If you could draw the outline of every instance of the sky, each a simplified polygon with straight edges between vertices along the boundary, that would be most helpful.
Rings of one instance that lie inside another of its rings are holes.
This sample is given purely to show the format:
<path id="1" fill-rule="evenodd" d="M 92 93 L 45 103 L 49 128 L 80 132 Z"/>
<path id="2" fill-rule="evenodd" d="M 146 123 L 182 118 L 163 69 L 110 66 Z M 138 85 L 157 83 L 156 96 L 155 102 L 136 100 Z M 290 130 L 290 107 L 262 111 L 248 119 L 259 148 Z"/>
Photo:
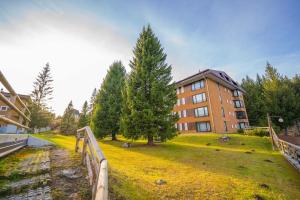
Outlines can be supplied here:
<path id="1" fill-rule="evenodd" d="M 46 63 L 50 63 L 54 90 L 53 99 L 49 104 L 57 115 L 61 115 L 68 104 L 72 99 L 75 108 L 80 110 L 85 100 L 89 100 L 94 88 L 99 88 L 109 66 L 116 60 L 121 60 L 128 71 L 131 71 L 128 65 L 133 56 L 132 50 L 141 31 L 143 26 L 150 24 L 167 54 L 167 62 L 173 66 L 172 74 L 174 82 L 205 69 L 210 68 L 224 71 L 234 79 L 240 82 L 247 75 L 253 78 L 258 74 L 263 74 L 267 60 L 282 74 L 291 77 L 300 71 L 300 1 L 266 0 L 239 1 L 205 0 L 186 1 L 164 0 L 134 1 L 128 0 L 124 1 L 104 0 L 93 1 L 85 0 L 80 1 L 54 0 L 50 1 L 33 0 L 23 1 L 12 0 L 8 1 L 0 0 L 0 69 L 17 92 L 23 94 L 30 94 L 33 88 L 33 81 Z"/>

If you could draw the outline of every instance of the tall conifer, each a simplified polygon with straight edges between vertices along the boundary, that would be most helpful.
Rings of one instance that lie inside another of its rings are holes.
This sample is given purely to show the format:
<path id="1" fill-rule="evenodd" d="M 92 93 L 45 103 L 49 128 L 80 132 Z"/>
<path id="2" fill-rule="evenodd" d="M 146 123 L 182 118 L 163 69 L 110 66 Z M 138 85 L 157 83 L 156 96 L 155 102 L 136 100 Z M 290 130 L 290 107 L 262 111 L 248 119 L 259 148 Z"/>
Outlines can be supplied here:
<path id="1" fill-rule="evenodd" d="M 153 32 L 149 25 L 144 27 L 138 39 L 135 47 L 133 51 L 134 56 L 130 64 L 131 70 L 126 87 L 126 94 L 123 95 L 126 99 L 124 104 L 122 121 L 123 129 L 125 137 L 135 139 L 143 137 L 147 139 L 149 145 L 152 145 L 155 137 L 159 138 L 164 141 L 165 140 L 174 137 L 176 134 L 175 124 L 177 120 L 176 116 L 172 114 L 172 109 L 176 102 L 176 90 L 175 86 L 172 82 L 171 70 L 172 70 L 171 66 L 166 63 L 166 55 L 158 39 Z"/>

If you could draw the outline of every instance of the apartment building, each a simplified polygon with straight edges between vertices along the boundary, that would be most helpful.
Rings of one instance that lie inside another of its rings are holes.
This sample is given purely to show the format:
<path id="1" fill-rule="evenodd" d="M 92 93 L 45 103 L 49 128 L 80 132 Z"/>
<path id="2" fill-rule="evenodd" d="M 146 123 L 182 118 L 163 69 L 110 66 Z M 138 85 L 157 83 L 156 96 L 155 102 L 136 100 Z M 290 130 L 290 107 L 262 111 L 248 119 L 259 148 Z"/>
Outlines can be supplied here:
<path id="1" fill-rule="evenodd" d="M 23 123 L 23 121 L 19 114 L 14 110 L 10 108 L 7 104 L 0 99 L 0 116 L 2 116 L 14 121 L 16 121 L 22 123 Z M 14 133 L 25 132 L 25 130 L 24 128 L 20 128 L 18 129 L 16 125 L 7 123 L 3 121 L 0 121 L 0 134 L 3 133 Z M 30 100 L 30 96 L 28 95 L 24 95 L 18 94 L 18 95 L 23 103 L 27 106 Z M 11 94 L 2 90 L 1 89 L 1 94 L 7 98 L 10 102 L 14 97 Z M 25 108 L 21 104 L 19 101 L 15 101 L 15 103 L 16 107 L 22 111 L 26 112 Z"/>
<path id="2" fill-rule="evenodd" d="M 186 132 L 204 132 L 227 133 L 232 133 L 237 132 L 238 129 L 243 129 L 249 125 L 246 109 L 244 105 L 243 94 L 245 91 L 229 76 L 225 72 L 209 69 L 207 69 L 177 82 L 176 84 L 177 90 L 177 103 L 174 107 L 174 112 L 178 113 L 179 119 L 176 125 L 175 125 L 179 131 Z"/>

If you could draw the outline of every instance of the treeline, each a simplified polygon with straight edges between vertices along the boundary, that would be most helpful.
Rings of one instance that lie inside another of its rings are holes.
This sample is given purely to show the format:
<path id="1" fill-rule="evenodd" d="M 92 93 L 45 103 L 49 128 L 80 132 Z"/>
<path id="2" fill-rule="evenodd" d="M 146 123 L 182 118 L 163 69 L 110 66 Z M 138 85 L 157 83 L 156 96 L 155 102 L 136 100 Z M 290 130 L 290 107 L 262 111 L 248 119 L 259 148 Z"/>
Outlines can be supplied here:
<path id="1" fill-rule="evenodd" d="M 166 63 L 166 55 L 158 39 L 153 32 L 150 26 L 146 26 L 141 32 L 133 50 L 133 58 L 130 63 L 131 72 L 127 74 L 124 65 L 119 61 L 115 61 L 109 68 L 106 76 L 94 100 L 88 119 L 83 122 L 80 126 L 90 125 L 96 137 L 103 138 L 107 136 L 111 136 L 112 140 L 117 140 L 116 134 L 122 134 L 127 138 L 135 140 L 141 138 L 147 139 L 149 145 L 153 145 L 154 140 L 157 139 L 164 141 L 175 136 L 177 131 L 174 125 L 178 119 L 177 115 L 172 115 L 172 109 L 176 102 L 176 90 L 175 85 L 172 81 L 171 70 L 171 66 Z"/>
<path id="2" fill-rule="evenodd" d="M 267 126 L 267 112 L 272 116 L 278 116 L 282 117 L 284 121 L 282 123 L 278 122 L 278 118 L 271 121 L 279 128 L 285 130 L 285 134 L 287 132 L 287 128 L 296 124 L 300 119 L 300 77 L 298 74 L 291 78 L 280 74 L 270 63 L 266 64 L 265 72 L 262 76 L 257 74 L 256 79 L 252 79 L 247 76 L 242 81 L 241 87 L 245 89 L 246 93 L 244 96 L 245 103 L 249 120 L 251 126 Z"/>

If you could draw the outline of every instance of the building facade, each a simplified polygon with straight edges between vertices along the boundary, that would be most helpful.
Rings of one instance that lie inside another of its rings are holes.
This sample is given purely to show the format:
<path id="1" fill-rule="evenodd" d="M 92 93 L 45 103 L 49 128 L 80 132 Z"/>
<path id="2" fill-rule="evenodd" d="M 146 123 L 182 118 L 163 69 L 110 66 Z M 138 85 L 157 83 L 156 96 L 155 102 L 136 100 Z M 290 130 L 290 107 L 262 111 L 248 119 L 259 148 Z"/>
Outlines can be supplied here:
<path id="1" fill-rule="evenodd" d="M 225 72 L 209 69 L 207 69 L 184 79 L 176 83 L 177 91 L 177 103 L 174 107 L 174 111 L 179 115 L 179 119 L 176 125 L 177 129 L 182 132 L 203 132 L 226 133 L 232 133 L 237 132 L 238 129 L 243 129 L 249 125 L 246 109 L 244 105 L 243 94 L 245 91 L 229 76 Z"/>
<path id="2" fill-rule="evenodd" d="M 21 123 L 23 122 L 23 120 L 17 112 L 9 107 L 7 104 L 0 99 L 0 115 L 9 119 L 14 120 L 12 121 L 17 121 Z M 27 131 L 23 128 L 19 128 L 19 130 L 16 125 L 7 123 L 2 121 L 0 121 L 0 133 L 18 133 L 25 132 Z M 18 94 L 18 95 L 24 104 L 27 106 L 29 101 L 30 101 L 30 96 L 28 95 L 22 95 Z M 12 97 L 13 98 L 10 93 L 2 91 L 1 90 L 1 94 L 5 96 L 10 102 Z M 25 108 L 17 101 L 15 101 L 15 104 L 17 108 L 24 112 L 25 110 Z"/>

